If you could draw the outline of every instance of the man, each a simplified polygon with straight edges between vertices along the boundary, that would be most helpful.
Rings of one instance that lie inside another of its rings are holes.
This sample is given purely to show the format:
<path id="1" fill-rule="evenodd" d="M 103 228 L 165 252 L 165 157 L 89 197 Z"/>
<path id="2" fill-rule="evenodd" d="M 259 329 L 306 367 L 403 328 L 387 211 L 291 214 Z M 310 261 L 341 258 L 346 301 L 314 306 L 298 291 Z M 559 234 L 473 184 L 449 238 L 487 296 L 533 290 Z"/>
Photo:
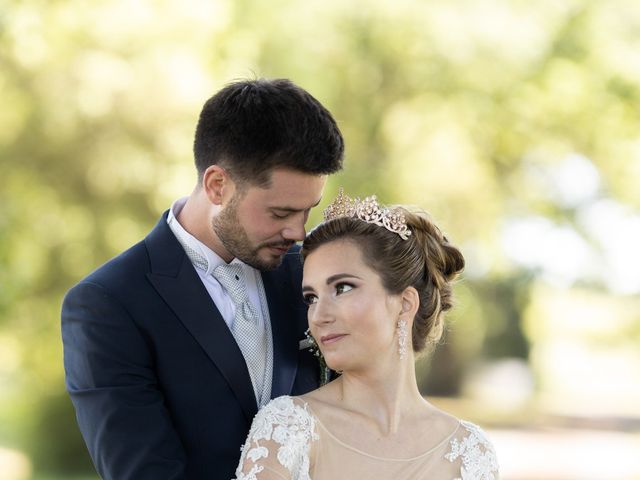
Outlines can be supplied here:
<path id="1" fill-rule="evenodd" d="M 62 307 L 62 331 L 67 388 L 75 406 L 79 425 L 98 473 L 107 480 L 232 479 L 243 442 L 257 408 L 278 395 L 304 393 L 318 386 L 319 368 L 311 353 L 298 347 L 306 329 L 306 314 L 300 290 L 301 274 L 296 242 L 303 239 L 309 210 L 320 202 L 326 176 L 342 168 L 343 138 L 330 113 L 311 95 L 287 80 L 259 80 L 231 83 L 206 102 L 197 125 L 194 146 L 198 185 L 188 198 L 177 200 L 145 239 L 95 271 L 68 292 Z"/>

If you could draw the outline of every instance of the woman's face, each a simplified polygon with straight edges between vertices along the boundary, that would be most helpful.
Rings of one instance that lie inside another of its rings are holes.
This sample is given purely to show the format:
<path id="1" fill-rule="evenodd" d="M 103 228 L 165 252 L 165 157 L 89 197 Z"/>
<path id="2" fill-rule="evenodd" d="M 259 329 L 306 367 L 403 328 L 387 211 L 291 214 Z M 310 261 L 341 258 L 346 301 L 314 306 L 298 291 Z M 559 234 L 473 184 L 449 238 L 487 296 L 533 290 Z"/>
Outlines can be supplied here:
<path id="1" fill-rule="evenodd" d="M 336 240 L 319 247 L 305 259 L 303 278 L 303 294 L 306 302 L 309 306 L 308 315 L 309 327 L 329 367 L 337 371 L 359 370 L 372 364 L 372 360 L 381 360 L 399 353 L 395 333 L 397 320 L 401 310 L 401 296 L 387 293 L 378 274 L 364 263 L 360 249 L 352 240 Z"/>

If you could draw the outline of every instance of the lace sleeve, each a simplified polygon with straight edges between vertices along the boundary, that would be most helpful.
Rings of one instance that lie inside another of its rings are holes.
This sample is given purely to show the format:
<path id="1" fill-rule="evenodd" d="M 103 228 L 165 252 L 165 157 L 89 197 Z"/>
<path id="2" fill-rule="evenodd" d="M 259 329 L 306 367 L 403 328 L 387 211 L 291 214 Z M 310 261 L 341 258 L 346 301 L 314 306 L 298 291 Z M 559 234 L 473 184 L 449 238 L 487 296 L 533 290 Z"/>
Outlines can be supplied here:
<path id="1" fill-rule="evenodd" d="M 315 418 L 308 412 L 306 404 L 298 404 L 291 397 L 283 396 L 273 400 L 262 408 L 255 417 L 246 441 L 243 447 L 239 465 L 236 471 L 237 480 L 310 480 L 309 473 L 309 454 L 311 442 L 318 438 L 315 429 Z"/>
<path id="2" fill-rule="evenodd" d="M 450 451 L 444 457 L 452 463 L 459 459 L 460 463 L 460 476 L 457 480 L 499 480 L 499 471 L 496 453 L 491 443 L 481 428 L 469 422 L 462 421 L 461 424 L 465 435 L 462 439 L 455 437 L 450 442 Z"/>

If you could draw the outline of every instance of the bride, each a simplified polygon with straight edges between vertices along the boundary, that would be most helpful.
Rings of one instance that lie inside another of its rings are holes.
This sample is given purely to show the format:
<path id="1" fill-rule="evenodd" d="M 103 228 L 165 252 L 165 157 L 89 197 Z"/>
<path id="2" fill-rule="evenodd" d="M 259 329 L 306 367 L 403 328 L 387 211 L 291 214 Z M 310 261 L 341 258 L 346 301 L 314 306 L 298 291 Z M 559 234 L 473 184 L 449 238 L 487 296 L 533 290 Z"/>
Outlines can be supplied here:
<path id="1" fill-rule="evenodd" d="M 454 417 L 430 404 L 419 392 L 414 369 L 415 356 L 440 338 L 444 313 L 452 307 L 451 283 L 464 266 L 464 257 L 446 238 L 424 212 L 414 212 L 402 207 L 388 209 L 378 205 L 374 195 L 362 201 L 346 197 L 341 191 L 338 197 L 325 211 L 325 220 L 308 235 L 301 250 L 304 262 L 303 294 L 307 304 L 310 332 L 327 365 L 342 375 L 320 388 L 300 397 L 277 397 L 260 410 L 253 421 L 236 474 L 238 480 L 431 479 L 443 480 L 466 479 L 481 480 L 498 479 L 498 465 L 492 445 L 477 426 Z"/>

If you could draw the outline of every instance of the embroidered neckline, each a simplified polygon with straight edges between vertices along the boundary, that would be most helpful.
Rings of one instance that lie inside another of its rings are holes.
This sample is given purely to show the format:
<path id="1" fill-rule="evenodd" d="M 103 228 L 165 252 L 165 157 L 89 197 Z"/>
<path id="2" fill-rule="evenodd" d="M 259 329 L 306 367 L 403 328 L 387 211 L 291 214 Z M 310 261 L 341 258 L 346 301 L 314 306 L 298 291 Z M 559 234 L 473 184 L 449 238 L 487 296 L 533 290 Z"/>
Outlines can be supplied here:
<path id="1" fill-rule="evenodd" d="M 432 454 L 453 438 L 459 431 L 462 426 L 462 422 L 458 419 L 456 427 L 452 433 L 447 436 L 440 442 L 436 445 L 432 447 L 427 451 L 410 458 L 387 458 L 374 455 L 361 450 L 346 443 L 338 438 L 324 425 L 320 419 L 314 412 L 312 407 L 308 403 L 303 401 L 308 411 L 315 419 L 316 424 L 320 426 L 326 434 L 343 447 L 361 455 L 377 460 L 391 462 L 409 462 L 418 460 Z"/>
<path id="2" fill-rule="evenodd" d="M 394 459 L 375 456 L 347 444 L 339 439 L 327 429 L 313 412 L 309 404 L 300 398 L 295 399 L 289 396 L 283 396 L 273 400 L 256 415 L 246 442 L 242 448 L 241 460 L 236 471 L 237 480 L 257 480 L 257 475 L 265 469 L 270 469 L 269 461 L 278 469 L 284 468 L 292 478 L 300 480 L 310 480 L 310 452 L 312 443 L 321 439 L 316 430 L 316 425 L 320 425 L 328 441 L 333 441 L 343 448 L 359 455 L 382 462 L 392 462 L 404 469 L 408 462 L 418 461 L 426 457 L 428 462 L 448 443 L 448 452 L 442 456 L 442 461 L 459 462 L 458 466 L 453 467 L 459 474 L 455 480 L 497 480 L 499 471 L 495 451 L 481 428 L 471 423 L 457 419 L 457 425 L 453 433 L 426 452 L 408 459 Z M 261 444 L 262 439 L 271 443 L 266 445 Z M 460 432 L 467 433 L 458 439 Z"/>

